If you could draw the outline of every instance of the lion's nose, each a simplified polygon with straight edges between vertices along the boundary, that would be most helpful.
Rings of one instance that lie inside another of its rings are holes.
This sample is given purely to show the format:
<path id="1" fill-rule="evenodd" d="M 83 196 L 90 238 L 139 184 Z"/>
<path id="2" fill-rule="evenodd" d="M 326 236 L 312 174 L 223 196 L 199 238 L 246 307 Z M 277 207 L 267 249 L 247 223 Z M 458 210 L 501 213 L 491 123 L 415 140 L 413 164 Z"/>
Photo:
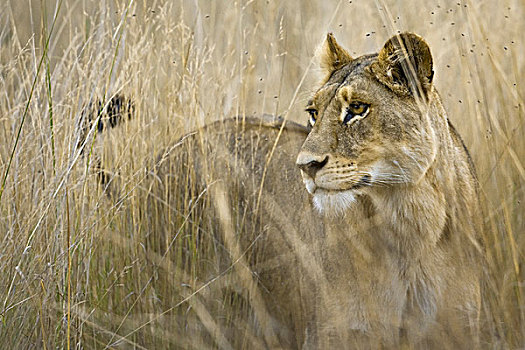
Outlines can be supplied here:
<path id="1" fill-rule="evenodd" d="M 307 153 L 300 153 L 297 159 L 296 164 L 301 170 L 307 174 L 313 179 L 315 179 L 316 173 L 326 165 L 328 161 L 328 156 L 326 155 L 320 156 L 314 155 Z"/>

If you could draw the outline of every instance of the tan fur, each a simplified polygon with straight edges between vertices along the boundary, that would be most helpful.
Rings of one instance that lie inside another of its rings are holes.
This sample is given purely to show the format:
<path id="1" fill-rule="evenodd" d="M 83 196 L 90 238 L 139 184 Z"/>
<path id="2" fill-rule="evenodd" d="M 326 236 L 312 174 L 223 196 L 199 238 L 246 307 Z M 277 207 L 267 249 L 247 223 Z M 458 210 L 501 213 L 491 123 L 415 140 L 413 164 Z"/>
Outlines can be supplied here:
<path id="1" fill-rule="evenodd" d="M 352 58 L 329 35 L 322 60 L 328 76 L 308 105 L 316 120 L 312 130 L 281 120 L 242 118 L 212 124 L 187 136 L 160 156 L 145 191 L 144 232 L 155 232 L 148 236 L 146 248 L 164 253 L 176 251 L 166 276 L 175 279 L 172 305 L 188 297 L 189 308 L 181 308 L 179 328 L 173 330 L 178 337 L 196 339 L 210 347 L 328 349 L 397 347 L 407 345 L 423 348 L 455 348 L 475 344 L 479 298 L 479 214 L 474 173 L 461 139 L 451 126 L 432 83 L 432 59 L 425 41 L 412 34 L 403 34 L 389 40 L 379 54 Z M 356 100 L 368 106 L 367 112 L 344 124 L 345 112 Z"/>
<path id="2" fill-rule="evenodd" d="M 321 214 L 342 217 L 347 227 L 335 237 L 336 246 L 347 246 L 346 254 L 326 254 L 338 264 L 345 260 L 357 272 L 354 281 L 343 268 L 337 271 L 339 285 L 348 284 L 337 294 L 341 297 L 330 299 L 340 314 L 334 319 L 345 319 L 356 328 L 388 337 L 388 331 L 402 329 L 402 338 L 417 341 L 440 329 L 447 329 L 449 339 L 455 330 L 457 337 L 465 336 L 465 327 L 476 322 L 479 298 L 479 254 L 481 250 L 477 241 L 480 220 L 475 177 L 468 154 L 461 140 L 449 122 L 439 97 L 432 84 L 432 59 L 427 44 L 415 34 L 405 33 L 389 39 L 379 54 L 360 57 L 339 68 L 326 71 L 329 77 L 310 102 L 317 112 L 316 121 L 298 156 L 297 163 L 302 169 L 303 180 Z M 341 121 L 352 101 L 362 102 L 369 106 L 365 117 L 344 125 Z M 473 341 L 473 334 L 468 333 L 468 342 Z M 355 258 L 361 255 L 368 257 L 361 261 Z M 326 54 L 324 60 L 329 60 L 331 56 Z M 367 218 L 362 217 L 365 210 L 368 214 Z"/>

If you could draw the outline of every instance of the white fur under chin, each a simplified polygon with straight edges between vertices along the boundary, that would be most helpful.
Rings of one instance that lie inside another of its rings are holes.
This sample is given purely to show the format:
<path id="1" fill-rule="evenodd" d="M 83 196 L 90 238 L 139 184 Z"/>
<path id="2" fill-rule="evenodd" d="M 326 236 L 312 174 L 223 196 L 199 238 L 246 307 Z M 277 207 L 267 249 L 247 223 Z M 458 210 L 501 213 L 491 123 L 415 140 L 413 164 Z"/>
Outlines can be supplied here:
<path id="1" fill-rule="evenodd" d="M 333 216 L 343 215 L 345 211 L 352 207 L 352 206 L 356 201 L 355 194 L 351 191 L 329 192 L 317 190 L 313 196 L 313 202 L 315 207 L 320 213 L 328 215 L 335 215 Z"/>

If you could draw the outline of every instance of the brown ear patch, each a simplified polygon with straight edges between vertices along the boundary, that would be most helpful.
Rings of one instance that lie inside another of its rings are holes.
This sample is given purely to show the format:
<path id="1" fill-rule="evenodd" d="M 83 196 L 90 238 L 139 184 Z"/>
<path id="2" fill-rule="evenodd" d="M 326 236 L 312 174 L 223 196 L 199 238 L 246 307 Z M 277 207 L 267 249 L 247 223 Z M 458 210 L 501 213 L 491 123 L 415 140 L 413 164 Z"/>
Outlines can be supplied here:
<path id="1" fill-rule="evenodd" d="M 394 91 L 403 94 L 411 94 L 426 98 L 428 92 L 431 86 L 433 75 L 433 62 L 430 50 L 426 42 L 418 35 L 411 33 L 403 33 L 394 36 L 387 41 L 379 53 L 377 61 L 371 67 L 372 72 L 382 83 Z"/>
<path id="2" fill-rule="evenodd" d="M 341 68 L 352 61 L 352 58 L 348 52 L 338 44 L 334 37 L 332 33 L 328 33 L 324 44 L 323 53 L 321 59 L 321 67 L 325 70 L 327 74 L 331 74 L 332 72 Z"/>

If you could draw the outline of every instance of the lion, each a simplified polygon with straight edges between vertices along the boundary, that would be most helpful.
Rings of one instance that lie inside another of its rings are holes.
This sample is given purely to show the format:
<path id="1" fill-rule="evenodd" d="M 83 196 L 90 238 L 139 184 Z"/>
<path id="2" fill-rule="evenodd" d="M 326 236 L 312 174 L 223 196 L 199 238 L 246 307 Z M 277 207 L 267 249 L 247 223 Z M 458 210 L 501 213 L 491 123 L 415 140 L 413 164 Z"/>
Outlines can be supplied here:
<path id="1" fill-rule="evenodd" d="M 346 245 L 347 253 L 333 254 L 328 258 L 338 265 L 345 259 L 356 273 L 355 280 L 349 279 L 347 267 L 335 271 L 334 277 L 345 286 L 346 301 L 336 300 L 329 307 L 342 309 L 340 318 L 364 331 L 382 329 L 400 329 L 402 338 L 417 341 L 440 326 L 447 328 L 449 341 L 454 333 L 458 342 L 468 328 L 470 345 L 476 337 L 476 326 L 479 315 L 480 291 L 481 223 L 475 171 L 467 149 L 456 130 L 449 121 L 433 82 L 433 62 L 429 47 L 421 37 L 411 33 L 402 33 L 389 39 L 379 53 L 353 58 L 339 45 L 330 33 L 327 38 L 322 63 L 327 76 L 306 107 L 312 128 L 297 157 L 297 164 L 301 171 L 303 181 L 317 210 L 324 215 L 343 216 L 348 225 L 346 237 L 335 239 L 337 246 Z"/>
<path id="2" fill-rule="evenodd" d="M 214 123 L 189 134 L 159 155 L 137 195 L 144 206 L 128 215 L 141 215 L 134 227 L 147 251 L 160 253 L 153 263 L 163 269 L 156 283 L 173 286 L 160 311 L 187 302 L 188 308 L 182 308 L 169 328 L 181 347 L 317 349 L 334 348 L 368 348 L 410 346 L 421 348 L 456 348 L 477 343 L 480 307 L 480 275 L 483 250 L 479 240 L 481 225 L 475 170 L 461 138 L 448 119 L 433 83 L 433 62 L 427 42 L 415 34 L 403 33 L 391 37 L 378 53 L 353 58 L 336 41 L 332 34 L 327 35 L 321 59 L 326 76 L 306 107 L 310 119 L 307 126 L 271 116 L 235 118 Z"/>

